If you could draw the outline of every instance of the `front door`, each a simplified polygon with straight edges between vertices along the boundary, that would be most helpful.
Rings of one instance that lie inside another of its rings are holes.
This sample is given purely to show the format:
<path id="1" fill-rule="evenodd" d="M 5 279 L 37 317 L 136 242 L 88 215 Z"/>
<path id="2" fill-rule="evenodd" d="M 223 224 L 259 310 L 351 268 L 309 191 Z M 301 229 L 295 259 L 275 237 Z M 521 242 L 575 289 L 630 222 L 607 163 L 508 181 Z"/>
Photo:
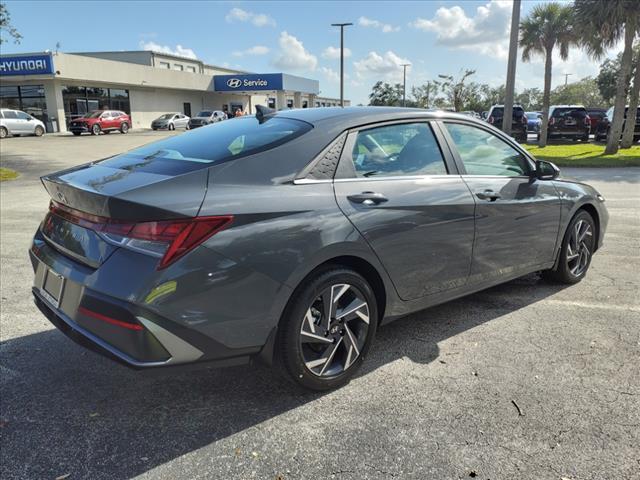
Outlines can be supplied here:
<path id="1" fill-rule="evenodd" d="M 450 157 L 444 157 L 429 122 L 399 123 L 364 129 L 350 134 L 345 145 L 334 184 L 338 205 L 373 249 L 390 276 L 400 297 L 406 301 L 464 285 L 469 275 L 474 233 L 474 200 L 461 177 L 451 171 L 456 169 Z"/>
<path id="2" fill-rule="evenodd" d="M 520 151 L 484 127 L 462 123 L 445 122 L 445 130 L 448 134 L 464 180 L 476 199 L 476 235 L 470 284 L 488 279 L 508 276 L 514 272 L 530 270 L 553 261 L 560 222 L 561 206 L 558 194 L 552 182 L 539 180 L 532 176 L 533 165 Z"/>

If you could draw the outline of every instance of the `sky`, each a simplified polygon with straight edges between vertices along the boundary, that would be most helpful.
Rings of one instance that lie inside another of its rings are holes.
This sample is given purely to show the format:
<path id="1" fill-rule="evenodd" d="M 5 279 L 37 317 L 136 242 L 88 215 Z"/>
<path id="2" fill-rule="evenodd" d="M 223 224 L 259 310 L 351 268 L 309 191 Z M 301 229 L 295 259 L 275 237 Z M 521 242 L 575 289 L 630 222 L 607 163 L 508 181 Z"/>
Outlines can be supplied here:
<path id="1" fill-rule="evenodd" d="M 168 1 L 77 2 L 51 1 L 6 1 L 13 24 L 24 37 L 20 44 L 6 43 L 2 45 L 2 54 L 55 50 L 59 41 L 61 52 L 135 50 L 150 49 L 200 59 L 206 63 L 259 73 L 282 72 L 318 79 L 322 96 L 339 97 L 339 30 L 330 23 L 353 22 L 345 31 L 345 96 L 354 104 L 365 103 L 375 81 L 402 82 L 402 63 L 411 63 L 407 71 L 407 90 L 441 74 L 459 75 L 464 68 L 477 70 L 471 80 L 496 86 L 504 83 L 507 66 L 508 41 L 512 6 L 510 1 L 486 0 L 419 1 L 415 2 L 389 1 L 320 2 L 306 1 L 214 2 Z M 571 50 L 568 62 L 563 62 L 556 56 L 553 69 L 553 86 L 564 83 L 566 72 L 570 82 L 599 72 L 599 63 L 590 59 L 578 48 Z M 543 58 L 535 58 L 531 63 L 517 63 L 516 89 L 543 87 Z M 541 1 L 522 0 L 521 19 Z M 614 48 L 607 56 L 614 56 L 621 48 Z"/>

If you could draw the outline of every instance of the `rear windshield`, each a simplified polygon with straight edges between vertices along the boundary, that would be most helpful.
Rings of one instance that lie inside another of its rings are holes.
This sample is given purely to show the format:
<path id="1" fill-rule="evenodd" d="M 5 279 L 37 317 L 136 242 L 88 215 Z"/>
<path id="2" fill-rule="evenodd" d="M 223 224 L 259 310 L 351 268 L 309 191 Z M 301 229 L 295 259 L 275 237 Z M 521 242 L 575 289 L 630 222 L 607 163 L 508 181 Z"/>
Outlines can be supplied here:
<path id="1" fill-rule="evenodd" d="M 141 158 L 141 163 L 159 160 L 193 162 L 212 164 L 249 155 L 270 149 L 287 142 L 309 131 L 313 127 L 305 122 L 291 119 L 274 117 L 261 124 L 256 118 L 247 116 L 226 122 L 218 122 L 211 125 L 190 131 L 184 134 L 168 138 L 133 150 L 124 154 L 128 157 Z M 103 165 L 118 168 L 120 161 L 119 156 L 100 163 Z"/>
<path id="2" fill-rule="evenodd" d="M 211 111 L 202 111 L 197 114 L 197 117 L 209 117 L 214 113 Z"/>
<path id="3" fill-rule="evenodd" d="M 504 108 L 502 107 L 495 107 L 492 111 L 491 115 L 495 117 L 502 117 L 504 114 Z M 525 114 L 524 113 L 523 109 L 520 107 L 515 107 L 514 105 L 512 113 L 513 118 L 514 117 L 520 117 Z"/>
<path id="4" fill-rule="evenodd" d="M 582 108 L 555 108 L 552 115 L 554 117 L 563 117 L 584 118 L 587 114 L 586 109 Z"/>

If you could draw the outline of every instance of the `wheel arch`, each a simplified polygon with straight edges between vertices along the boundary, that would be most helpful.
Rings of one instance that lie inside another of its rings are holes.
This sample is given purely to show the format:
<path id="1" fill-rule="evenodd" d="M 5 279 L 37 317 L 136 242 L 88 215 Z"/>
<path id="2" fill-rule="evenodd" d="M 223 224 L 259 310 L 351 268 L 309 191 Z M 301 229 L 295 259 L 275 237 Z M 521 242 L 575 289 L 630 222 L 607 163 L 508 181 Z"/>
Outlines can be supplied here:
<path id="1" fill-rule="evenodd" d="M 599 242 L 597 241 L 600 237 L 600 217 L 597 208 L 593 204 L 589 203 L 585 203 L 578 208 L 573 214 L 571 218 L 572 220 L 581 210 L 585 211 L 590 214 L 593 219 L 595 223 L 595 236 L 596 240 L 595 244 L 594 248 L 594 252 L 598 250 L 599 246 Z"/>

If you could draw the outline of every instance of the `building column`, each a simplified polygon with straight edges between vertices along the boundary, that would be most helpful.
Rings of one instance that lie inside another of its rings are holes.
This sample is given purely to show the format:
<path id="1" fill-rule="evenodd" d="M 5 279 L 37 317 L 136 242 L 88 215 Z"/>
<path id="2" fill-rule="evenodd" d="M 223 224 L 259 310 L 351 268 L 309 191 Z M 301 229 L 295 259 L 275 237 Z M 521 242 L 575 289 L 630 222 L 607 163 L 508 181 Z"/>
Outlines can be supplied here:
<path id="1" fill-rule="evenodd" d="M 284 91 L 277 91 L 276 94 L 276 109 L 279 110 L 283 110 L 287 108 L 286 96 Z"/>
<path id="2" fill-rule="evenodd" d="M 50 121 L 56 120 L 57 125 L 57 132 L 67 132 L 62 91 L 62 85 L 56 80 L 44 81 L 45 99 L 47 110 L 47 114 Z"/>
<path id="3" fill-rule="evenodd" d="M 314 94 L 309 94 L 308 97 L 308 108 L 315 108 L 316 106 L 316 95 Z"/>
<path id="4" fill-rule="evenodd" d="M 302 96 L 301 92 L 294 92 L 294 102 L 293 106 L 297 109 L 302 108 Z"/>

